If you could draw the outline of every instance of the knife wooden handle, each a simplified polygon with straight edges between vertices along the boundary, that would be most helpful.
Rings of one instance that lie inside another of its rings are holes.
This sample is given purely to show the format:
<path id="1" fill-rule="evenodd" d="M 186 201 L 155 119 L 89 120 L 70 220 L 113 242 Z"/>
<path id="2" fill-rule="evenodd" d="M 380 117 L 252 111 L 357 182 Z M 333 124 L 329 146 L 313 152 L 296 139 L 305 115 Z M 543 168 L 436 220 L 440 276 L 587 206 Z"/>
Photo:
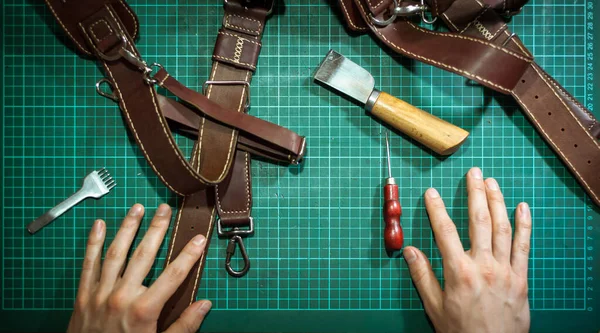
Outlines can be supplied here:
<path id="1" fill-rule="evenodd" d="M 455 152 L 466 139 L 470 133 L 454 125 L 432 115 L 407 103 L 384 92 L 380 92 L 377 99 L 370 110 L 373 115 L 441 155 L 449 155 Z"/>

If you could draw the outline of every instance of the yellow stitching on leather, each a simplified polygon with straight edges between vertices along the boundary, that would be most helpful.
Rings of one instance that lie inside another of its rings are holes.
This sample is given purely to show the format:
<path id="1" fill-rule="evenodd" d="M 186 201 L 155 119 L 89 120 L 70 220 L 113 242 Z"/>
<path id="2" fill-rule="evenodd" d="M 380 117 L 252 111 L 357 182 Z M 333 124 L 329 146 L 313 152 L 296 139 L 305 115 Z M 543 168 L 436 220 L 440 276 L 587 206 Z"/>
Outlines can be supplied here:
<path id="1" fill-rule="evenodd" d="M 456 31 L 460 30 L 458 28 L 446 14 L 446 13 L 441 14 L 444 16 Z"/>
<path id="2" fill-rule="evenodd" d="M 183 194 L 173 188 L 166 180 L 154 165 L 140 140 L 136 130 L 130 117 L 125 103 L 122 103 L 123 107 L 123 110 L 130 125 L 133 133 L 143 153 L 151 167 L 164 184 L 171 190 L 176 194 L 183 195 Z M 103 63 L 103 66 L 106 70 L 114 85 L 114 89 L 119 95 L 119 100 L 123 100 L 118 84 L 113 75 L 110 69 L 107 65 Z M 84 36 L 91 43 L 92 43 L 91 39 L 86 32 Z M 80 22 L 79 25 L 83 28 Z"/>
<path id="3" fill-rule="evenodd" d="M 165 77 L 159 82 L 158 83 L 159 86 L 163 86 L 164 82 L 170 77 L 170 75 L 168 72 Z"/>
<path id="4" fill-rule="evenodd" d="M 215 57 L 222 60 L 232 61 L 232 62 L 248 66 L 254 69 L 257 68 L 254 65 L 247 63 L 236 61 L 235 60 L 235 59 L 225 57 L 217 55 L 212 55 Z"/>
<path id="5" fill-rule="evenodd" d="M 531 63 L 533 59 L 528 59 L 504 48 L 499 47 L 491 43 L 477 39 L 464 36 L 444 33 L 437 33 L 429 30 L 423 29 L 407 21 L 408 24 L 414 28 L 425 33 L 436 35 L 440 35 L 445 37 L 456 38 L 473 41 L 493 48 L 501 51 L 521 60 Z"/>
<path id="6" fill-rule="evenodd" d="M 345 3 L 344 5 L 344 1 L 340 1 L 341 4 L 348 20 L 348 23 L 354 28 L 358 30 L 364 31 L 368 29 L 364 27 L 359 27 L 355 25 L 352 21 L 348 12 Z"/>
<path id="7" fill-rule="evenodd" d="M 240 59 L 242 54 L 244 43 L 244 38 L 238 37 L 237 39 L 235 48 L 234 53 L 234 60 L 236 63 L 240 63 Z"/>
<path id="8" fill-rule="evenodd" d="M 205 121 L 206 117 L 202 117 L 202 124 L 200 129 L 198 141 L 199 143 L 198 150 L 198 154 L 201 156 L 203 133 Z M 210 76 L 210 80 L 214 80 L 214 76 L 218 67 L 218 62 L 215 62 Z M 212 91 L 213 85 L 209 85 L 208 91 L 206 97 L 210 99 L 210 96 Z M 200 172 L 200 163 L 201 161 L 199 160 L 197 168 L 198 172 Z"/>
<path id="9" fill-rule="evenodd" d="M 517 95 L 513 93 L 512 96 L 519 101 L 521 105 L 528 113 L 532 121 L 538 125 L 537 127 L 545 136 L 548 141 L 555 147 L 558 154 L 563 157 L 563 159 L 572 169 L 579 177 L 579 178 L 584 185 L 589 191 L 596 200 L 596 201 L 600 201 L 600 199 L 593 190 L 587 183 L 585 180 L 567 158 L 561 150 L 539 124 L 538 120 Z"/>
<path id="10" fill-rule="evenodd" d="M 475 78 L 481 81 L 489 84 L 505 92 L 510 93 L 510 89 L 500 86 L 490 81 L 468 72 L 459 69 L 433 60 L 413 53 L 406 50 L 398 46 L 389 40 L 374 27 L 371 25 L 374 31 L 386 41 L 397 49 L 418 59 L 423 59 L 431 62 L 441 67 L 445 68 L 449 68 L 455 70 L 455 71 L 471 77 L 471 78 Z M 359 8 L 364 16 L 366 13 L 364 7 L 359 2 Z M 416 27 L 415 26 L 411 24 L 412 27 Z"/>
<path id="11" fill-rule="evenodd" d="M 369 4 L 374 8 L 372 9 L 375 9 L 381 5 L 385 0 L 381 0 L 380 2 L 375 5 L 373 5 L 372 0 L 369 0 Z"/>
<path id="12" fill-rule="evenodd" d="M 477 20 L 474 21 L 475 26 L 480 33 L 482 34 L 485 39 L 490 40 L 494 37 L 493 36 L 489 30 L 485 27 Z"/>
<path id="13" fill-rule="evenodd" d="M 172 235 L 172 239 L 171 241 L 173 245 L 174 245 L 176 240 L 177 236 L 178 229 L 181 218 L 182 212 L 185 205 L 186 197 L 184 196 L 182 200 L 181 209 L 179 209 L 176 220 L 176 222 Z M 167 259 L 167 265 L 170 263 L 173 250 L 174 246 L 173 246 L 169 246 L 170 248 Z"/>
<path id="14" fill-rule="evenodd" d="M 57 14 L 56 12 L 48 0 L 44 0 L 52 12 L 54 16 L 63 28 L 67 34 L 76 45 L 78 45 L 82 52 L 86 54 L 91 55 L 92 53 L 86 50 L 71 34 Z M 79 24 L 83 29 L 83 27 L 79 22 Z"/>
<path id="15" fill-rule="evenodd" d="M 138 31 L 138 27 L 139 23 L 136 16 L 134 15 L 127 4 L 126 4 L 121 0 L 118 1 L 123 5 L 123 6 L 132 18 L 134 22 L 134 33 L 132 37 L 135 38 L 135 36 L 137 36 Z"/>
<path id="16" fill-rule="evenodd" d="M 233 14 L 227 14 L 226 18 L 225 19 L 225 26 L 233 27 L 234 28 L 249 32 L 254 32 L 252 33 L 260 34 L 260 31 L 262 26 L 261 22 L 257 20 L 244 17 L 239 15 Z M 252 30 L 239 26 L 234 25 L 229 22 L 229 20 L 231 16 L 237 17 L 243 19 L 256 22 L 258 25 L 258 29 L 254 30 Z"/>
<path id="17" fill-rule="evenodd" d="M 97 42 L 100 42 L 106 39 L 110 36 L 110 34 L 114 34 L 114 32 L 110 26 L 107 22 L 107 21 L 103 19 L 99 19 L 99 20 L 90 25 L 90 32 L 94 38 Z M 93 29 L 96 25 L 101 24 L 99 23 L 104 23 L 110 32 L 110 33 L 105 36 L 101 39 L 98 38 L 95 33 Z"/>
<path id="18" fill-rule="evenodd" d="M 222 208 L 221 202 L 219 194 L 219 185 L 216 185 L 216 194 L 217 202 L 219 209 L 220 210 L 224 213 L 245 213 L 249 212 L 250 206 L 250 193 L 249 176 L 250 178 L 249 172 L 248 153 L 244 152 L 239 152 L 245 154 L 245 173 L 246 195 L 246 209 L 243 211 L 224 211 Z"/>
<path id="19" fill-rule="evenodd" d="M 231 36 L 232 37 L 238 38 L 242 38 L 242 37 L 228 33 L 224 32 L 219 32 L 218 34 Z M 257 42 L 254 41 L 249 39 L 243 38 L 245 41 L 261 46 L 261 43 Z"/>
<path id="20" fill-rule="evenodd" d="M 524 53 L 528 56 L 532 57 L 533 59 L 533 55 L 526 49 L 521 46 L 518 42 L 513 39 L 515 38 L 511 38 L 509 42 L 511 41 L 514 42 L 517 47 Z M 509 35 L 508 31 L 504 30 L 504 33 L 508 36 L 510 37 L 510 33 Z"/>
<path id="21" fill-rule="evenodd" d="M 200 273 L 204 264 L 207 251 L 206 250 L 206 246 L 203 251 L 199 260 L 198 270 L 197 271 L 193 289 L 189 304 L 193 303 L 195 300 L 194 294 L 197 289 L 197 284 L 199 279 Z M 215 210 L 214 207 L 212 208 L 209 226 L 207 233 L 204 237 L 207 239 L 207 243 L 210 239 L 212 234 L 214 221 L 214 214 Z"/>
<path id="22" fill-rule="evenodd" d="M 182 157 L 179 150 L 175 144 L 174 146 L 174 140 L 172 136 L 168 132 L 162 117 L 163 117 L 156 103 L 156 93 L 154 89 L 149 86 L 148 88 L 150 93 L 152 97 L 152 102 L 155 108 L 154 112 L 155 111 L 158 117 L 158 119 L 163 129 L 163 133 L 164 133 L 169 143 L 175 152 L 175 154 L 178 158 L 186 170 L 188 170 L 190 175 L 195 179 L 199 181 L 203 184 L 207 182 L 198 177 L 198 176 L 186 161 Z M 109 8 L 109 13 L 115 20 L 118 28 L 123 35 L 124 33 L 123 28 L 122 28 L 110 9 Z M 131 50 L 134 54 L 139 55 L 131 45 Z M 182 195 L 179 191 L 173 191 L 176 193 Z M 116 87 L 116 83 L 113 77 L 113 81 Z M 141 141 L 137 142 L 141 145 Z M 86 33 L 86 37 L 89 38 Z M 120 98 L 122 101 L 122 96 Z M 151 160 L 148 158 L 149 162 Z M 156 172 L 156 168 L 154 167 L 154 168 Z M 170 188 L 172 189 L 172 185 Z"/>
<path id="23" fill-rule="evenodd" d="M 568 107 L 563 100 L 550 85 L 548 82 L 541 73 L 537 70 L 536 66 L 532 66 L 533 68 L 540 77 L 552 91 L 554 95 L 558 98 L 563 105 L 567 111 L 574 119 L 579 126 L 583 129 L 585 133 L 600 150 L 600 143 L 593 137 L 591 135 L 574 115 Z"/>

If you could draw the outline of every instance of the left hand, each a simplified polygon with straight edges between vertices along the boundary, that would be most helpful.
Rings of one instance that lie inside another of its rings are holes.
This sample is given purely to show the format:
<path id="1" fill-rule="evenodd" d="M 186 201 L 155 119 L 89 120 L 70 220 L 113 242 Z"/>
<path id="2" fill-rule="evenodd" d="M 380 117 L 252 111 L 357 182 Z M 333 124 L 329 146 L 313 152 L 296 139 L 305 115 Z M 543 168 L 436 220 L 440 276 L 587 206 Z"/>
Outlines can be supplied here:
<path id="1" fill-rule="evenodd" d="M 137 203 L 130 210 L 108 250 L 102 265 L 101 258 L 106 231 L 105 223 L 101 220 L 95 221 L 88 240 L 75 307 L 67 332 L 156 332 L 158 318 L 166 302 L 182 282 L 202 253 L 206 243 L 205 237 L 199 234 L 188 243 L 176 259 L 172 261 L 149 288 L 141 284 L 153 265 L 158 250 L 164 238 L 171 219 L 171 208 L 165 204 L 160 205 L 143 239 L 134 251 L 129 264 L 125 265 L 127 255 L 141 222 L 144 212 L 144 207 Z M 211 307 L 210 301 L 204 300 L 191 304 L 166 332 L 196 332 Z"/>

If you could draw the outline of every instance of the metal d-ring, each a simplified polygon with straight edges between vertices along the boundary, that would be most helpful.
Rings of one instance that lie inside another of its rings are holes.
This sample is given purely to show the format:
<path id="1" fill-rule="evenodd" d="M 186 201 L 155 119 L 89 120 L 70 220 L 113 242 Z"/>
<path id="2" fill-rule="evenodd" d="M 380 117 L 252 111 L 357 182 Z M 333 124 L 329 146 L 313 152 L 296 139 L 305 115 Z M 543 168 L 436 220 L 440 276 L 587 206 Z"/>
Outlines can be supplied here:
<path id="1" fill-rule="evenodd" d="M 101 78 L 96 84 L 96 92 L 100 95 L 106 98 L 108 98 L 112 100 L 117 103 L 119 102 L 119 98 L 115 95 L 114 90 L 114 86 L 110 80 L 106 78 Z M 101 89 L 101 84 L 106 83 L 110 88 L 113 94 L 109 94 L 105 92 Z"/>
<path id="2" fill-rule="evenodd" d="M 375 17 L 370 13 L 369 14 L 371 20 L 375 25 L 382 26 L 386 26 L 390 24 L 397 18 L 398 14 L 395 13 L 397 8 L 399 8 L 399 5 L 397 0 L 393 0 L 394 6 L 394 10 L 392 11 L 392 15 L 387 19 L 386 20 L 382 20 L 378 19 Z"/>
<path id="3" fill-rule="evenodd" d="M 436 22 L 437 21 L 437 17 L 432 17 L 434 18 L 430 20 L 426 18 L 425 11 L 424 9 L 422 12 L 421 10 L 421 18 L 423 22 L 430 25 Z M 422 6 L 425 8 L 426 4 L 425 6 L 424 0 L 420 0 Z"/>

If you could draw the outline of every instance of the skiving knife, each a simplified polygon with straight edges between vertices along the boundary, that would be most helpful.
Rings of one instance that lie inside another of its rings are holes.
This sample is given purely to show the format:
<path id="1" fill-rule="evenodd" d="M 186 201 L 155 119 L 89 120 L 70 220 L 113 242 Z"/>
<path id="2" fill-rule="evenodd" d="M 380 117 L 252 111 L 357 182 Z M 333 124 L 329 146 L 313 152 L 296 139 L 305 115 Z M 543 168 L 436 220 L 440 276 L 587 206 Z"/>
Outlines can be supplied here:
<path id="1" fill-rule="evenodd" d="M 456 151 L 468 136 L 468 132 L 388 94 L 374 88 L 374 79 L 370 73 L 334 50 L 330 50 L 314 75 L 314 79 L 356 100 L 365 105 L 365 109 L 380 119 L 441 155 L 449 155 Z"/>

